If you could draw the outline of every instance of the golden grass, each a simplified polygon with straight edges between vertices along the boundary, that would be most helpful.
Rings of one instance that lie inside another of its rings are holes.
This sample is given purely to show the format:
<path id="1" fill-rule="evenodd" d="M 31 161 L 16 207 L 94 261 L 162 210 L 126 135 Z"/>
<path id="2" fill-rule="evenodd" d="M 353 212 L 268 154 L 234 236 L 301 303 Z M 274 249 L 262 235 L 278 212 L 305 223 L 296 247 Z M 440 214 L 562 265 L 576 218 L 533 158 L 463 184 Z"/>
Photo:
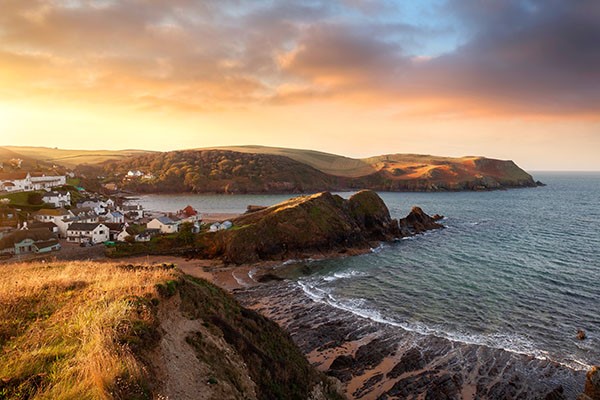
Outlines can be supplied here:
<path id="1" fill-rule="evenodd" d="M 151 151 L 137 150 L 70 150 L 41 147 L 11 146 L 6 146 L 2 148 L 21 156 L 32 159 L 60 164 L 69 167 L 73 167 L 83 164 L 98 164 L 108 160 L 119 160 L 138 155 L 149 153 Z"/>
<path id="2" fill-rule="evenodd" d="M 119 397 L 115 392 L 135 393 L 139 389 L 123 387 L 143 380 L 143 367 L 134 356 L 131 346 L 122 339 L 132 334 L 134 327 L 152 323 L 151 311 L 143 303 L 157 297 L 156 284 L 173 279 L 176 275 L 175 270 L 158 269 L 126 270 L 116 264 L 83 262 L 48 264 L 13 264 L 0 267 L 0 398 L 71 399 L 107 399 Z"/>

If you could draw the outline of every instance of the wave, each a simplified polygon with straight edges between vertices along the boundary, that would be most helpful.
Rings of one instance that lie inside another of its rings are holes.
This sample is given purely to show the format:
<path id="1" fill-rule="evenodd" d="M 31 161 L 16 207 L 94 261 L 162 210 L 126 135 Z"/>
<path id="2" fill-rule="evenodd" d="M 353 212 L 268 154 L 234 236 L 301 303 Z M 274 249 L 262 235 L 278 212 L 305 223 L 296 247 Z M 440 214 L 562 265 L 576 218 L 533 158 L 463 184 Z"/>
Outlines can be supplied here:
<path id="1" fill-rule="evenodd" d="M 324 281 L 331 282 L 340 279 L 344 279 L 358 277 L 364 277 L 369 275 L 366 273 L 354 270 L 350 270 L 352 271 L 342 272 L 336 272 L 331 275 L 326 276 L 322 278 Z"/>
<path id="2" fill-rule="evenodd" d="M 548 352 L 537 348 L 532 340 L 524 336 L 512 333 L 504 333 L 498 332 L 487 334 L 478 334 L 466 332 L 450 331 L 441 326 L 429 326 L 420 322 L 401 322 L 390 319 L 382 315 L 380 311 L 366 306 L 366 300 L 361 298 L 353 299 L 337 299 L 332 295 L 330 290 L 322 289 L 311 285 L 306 282 L 298 281 L 297 283 L 305 294 L 314 301 L 342 310 L 349 312 L 354 315 L 380 323 L 400 328 L 406 331 L 426 336 L 434 336 L 465 344 L 483 346 L 504 350 L 513 353 L 531 356 L 541 360 L 547 360 L 555 362 L 573 370 L 584 371 L 590 369 L 591 365 L 574 357 L 558 360 L 551 358 Z"/>

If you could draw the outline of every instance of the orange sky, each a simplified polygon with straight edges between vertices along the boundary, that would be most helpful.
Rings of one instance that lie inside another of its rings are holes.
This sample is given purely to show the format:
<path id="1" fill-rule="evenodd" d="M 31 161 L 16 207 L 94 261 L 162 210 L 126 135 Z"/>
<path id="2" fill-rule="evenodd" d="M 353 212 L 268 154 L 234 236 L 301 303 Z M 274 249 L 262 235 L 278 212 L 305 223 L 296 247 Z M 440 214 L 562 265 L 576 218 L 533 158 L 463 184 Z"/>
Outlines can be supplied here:
<path id="1" fill-rule="evenodd" d="M 474 155 L 511 159 L 528 170 L 600 170 L 600 57 L 598 49 L 600 4 L 585 0 L 577 11 L 559 0 L 522 2 L 506 0 L 475 3 L 464 0 L 427 0 L 418 7 L 401 2 L 368 0 L 253 2 L 146 1 L 142 0 L 32 1 L 6 0 L 0 18 L 0 145 L 30 145 L 87 149 L 141 149 L 164 150 L 237 144 L 255 144 L 314 149 L 357 157 L 404 152 L 455 156 Z"/>

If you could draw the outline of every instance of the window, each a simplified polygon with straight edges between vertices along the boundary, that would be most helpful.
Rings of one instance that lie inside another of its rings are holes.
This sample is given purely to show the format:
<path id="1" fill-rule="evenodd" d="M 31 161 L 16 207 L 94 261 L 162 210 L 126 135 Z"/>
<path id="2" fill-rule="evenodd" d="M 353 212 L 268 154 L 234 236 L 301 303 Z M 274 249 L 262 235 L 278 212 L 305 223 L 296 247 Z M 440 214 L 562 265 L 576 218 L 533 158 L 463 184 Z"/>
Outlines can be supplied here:
<path id="1" fill-rule="evenodd" d="M 105 231 L 101 230 L 99 232 L 100 235 L 104 234 L 104 232 Z"/>

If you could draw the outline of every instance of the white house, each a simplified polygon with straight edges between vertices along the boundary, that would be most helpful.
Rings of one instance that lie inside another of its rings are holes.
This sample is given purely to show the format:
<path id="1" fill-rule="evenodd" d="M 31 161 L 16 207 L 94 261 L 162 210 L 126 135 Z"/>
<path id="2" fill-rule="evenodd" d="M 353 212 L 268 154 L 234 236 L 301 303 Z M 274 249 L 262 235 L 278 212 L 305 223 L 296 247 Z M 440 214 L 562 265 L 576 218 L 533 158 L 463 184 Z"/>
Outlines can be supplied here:
<path id="1" fill-rule="evenodd" d="M 9 173 L 0 173 L 0 191 L 8 192 L 12 192 L 29 191 L 34 189 L 31 179 L 31 175 L 27 172 L 13 172 Z"/>
<path id="2" fill-rule="evenodd" d="M 62 208 L 56 209 L 42 209 L 32 215 L 36 221 L 45 222 L 53 222 L 58 227 L 59 235 L 60 237 L 65 238 L 67 235 L 67 230 L 70 224 L 75 221 L 75 217 L 71 212 L 67 210 Z"/>
<path id="3" fill-rule="evenodd" d="M 0 239 L 0 254 L 22 254 L 44 252 L 55 250 L 59 250 L 60 246 L 54 234 L 45 228 L 40 229 L 19 230 Z"/>
<path id="4" fill-rule="evenodd" d="M 111 211 L 113 212 L 109 212 L 103 217 L 106 223 L 124 223 L 125 221 L 125 217 L 121 212 L 117 211 Z"/>
<path id="5" fill-rule="evenodd" d="M 136 170 L 131 170 L 127 172 L 127 177 L 132 178 L 137 178 L 141 177 L 145 175 L 142 171 Z"/>
<path id="6" fill-rule="evenodd" d="M 50 191 L 45 193 L 42 200 L 46 203 L 51 204 L 58 208 L 72 205 L 71 204 L 71 193 L 68 191 Z"/>
<path id="7" fill-rule="evenodd" d="M 104 242 L 109 240 L 110 230 L 106 225 L 99 223 L 79 223 L 77 222 L 70 225 L 67 231 L 67 241 L 74 243 L 88 243 L 95 244 Z"/>
<path id="8" fill-rule="evenodd" d="M 62 175 L 46 175 L 43 173 L 33 173 L 30 178 L 34 190 L 38 190 L 49 189 L 53 187 L 65 185 L 66 183 L 66 176 Z"/>
<path id="9" fill-rule="evenodd" d="M 176 221 L 168 217 L 164 216 L 160 217 L 154 219 L 147 224 L 147 229 L 156 229 L 160 230 L 160 232 L 164 234 L 168 234 L 175 233 L 179 231 L 180 221 L 178 220 Z"/>
<path id="10" fill-rule="evenodd" d="M 106 213 L 106 210 L 107 206 L 105 202 L 100 200 L 94 199 L 89 199 L 77 203 L 77 207 L 80 208 L 89 208 L 93 210 L 97 215 L 104 214 Z"/>

